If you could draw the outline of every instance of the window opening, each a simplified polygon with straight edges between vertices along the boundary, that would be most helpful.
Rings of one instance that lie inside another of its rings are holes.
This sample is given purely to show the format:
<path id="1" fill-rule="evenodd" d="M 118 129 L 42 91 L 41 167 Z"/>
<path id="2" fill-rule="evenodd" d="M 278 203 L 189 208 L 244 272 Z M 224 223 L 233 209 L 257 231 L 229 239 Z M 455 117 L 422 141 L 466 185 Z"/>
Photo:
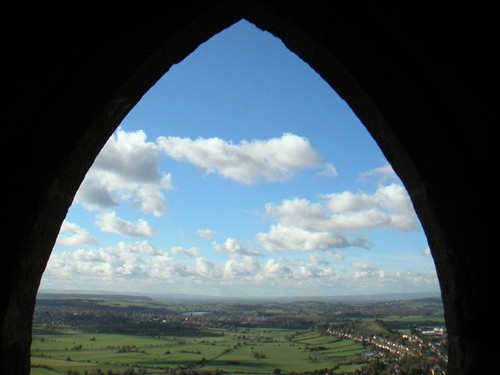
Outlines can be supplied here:
<path id="1" fill-rule="evenodd" d="M 366 352 L 363 342 L 344 337 L 355 325 L 329 325 L 315 313 L 331 300 L 343 303 L 361 295 L 373 301 L 428 297 L 429 331 L 440 318 L 439 289 L 434 266 L 423 231 L 405 189 L 370 135 L 342 99 L 306 64 L 283 46 L 280 40 L 242 20 L 209 40 L 164 76 L 130 112 L 102 150 L 85 179 L 64 222 L 41 283 L 34 330 L 33 363 L 42 365 L 47 357 L 44 335 L 35 325 L 51 321 L 43 298 L 79 293 L 114 296 L 104 305 L 118 309 L 124 304 L 146 306 L 139 325 L 129 325 L 149 336 L 138 344 L 112 343 L 109 335 L 103 339 L 109 352 L 131 354 L 120 360 L 89 357 L 84 349 L 100 349 L 99 336 L 81 333 L 74 346 L 64 343 L 67 359 L 53 347 L 53 360 L 64 360 L 64 366 L 78 368 L 77 362 L 87 360 L 93 367 L 117 371 L 137 367 L 201 371 L 240 370 L 248 363 L 279 373 L 292 371 L 286 364 L 267 369 L 271 358 L 280 363 L 280 345 L 296 352 L 299 369 L 346 368 L 346 359 L 335 361 L 339 343 L 354 345 L 345 352 L 365 365 L 378 351 Z M 305 301 L 300 313 L 315 311 L 314 325 L 293 319 L 296 307 L 287 312 L 281 310 L 290 301 Z M 83 316 L 91 320 L 97 316 L 71 307 L 64 305 L 80 325 Z M 420 313 L 421 306 L 393 303 L 386 311 L 401 311 L 405 306 Z M 129 319 L 103 307 L 105 319 Z M 252 308 L 247 304 L 270 300 L 278 305 Z M 352 308 L 338 307 L 337 314 L 352 318 Z M 154 326 L 159 323 L 174 330 L 174 336 Z M 170 300 L 169 313 L 161 314 L 162 303 Z M 220 303 L 220 310 L 205 306 L 201 302 Z M 414 332 L 409 329 L 405 337 L 410 347 Z M 96 322 L 95 333 L 108 326 Z M 183 354 L 178 347 L 180 340 L 187 346 Z M 79 330 L 66 320 L 65 329 Z M 425 333 L 441 338 L 439 330 Z M 127 325 L 116 323 L 121 334 Z M 283 326 L 283 317 L 285 313 L 290 322 Z M 208 324 L 217 320 L 218 330 Z M 185 306 L 195 300 L 200 306 Z M 238 316 L 248 322 L 234 322 Z M 331 335 L 317 335 L 330 329 Z M 392 316 L 393 329 L 399 324 Z M 247 305 L 228 305 L 236 301 Z"/>

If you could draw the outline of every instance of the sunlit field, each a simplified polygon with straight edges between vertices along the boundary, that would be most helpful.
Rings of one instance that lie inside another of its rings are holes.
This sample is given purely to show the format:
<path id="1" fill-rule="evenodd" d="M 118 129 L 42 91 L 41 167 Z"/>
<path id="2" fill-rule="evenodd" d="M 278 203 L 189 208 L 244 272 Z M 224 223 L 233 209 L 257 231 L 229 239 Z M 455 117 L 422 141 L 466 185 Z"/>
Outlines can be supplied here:
<path id="1" fill-rule="evenodd" d="M 166 368 L 175 369 L 194 369 L 211 371 L 215 373 L 217 369 L 223 369 L 225 373 L 258 374 L 266 374 L 297 371 L 311 371 L 324 368 L 337 368 L 339 372 L 354 370 L 361 367 L 364 362 L 362 345 L 353 341 L 323 335 L 311 330 L 303 330 L 242 328 L 238 329 L 213 329 L 211 335 L 194 337 L 178 337 L 174 336 L 156 337 L 146 337 L 119 334 L 63 332 L 34 334 L 32 346 L 32 375 L 65 374 L 69 371 L 77 371 L 81 374 L 103 372 L 122 373 L 133 368 L 136 373 L 146 372 L 151 374 L 164 372 Z M 41 327 L 35 327 L 35 331 L 40 331 Z"/>

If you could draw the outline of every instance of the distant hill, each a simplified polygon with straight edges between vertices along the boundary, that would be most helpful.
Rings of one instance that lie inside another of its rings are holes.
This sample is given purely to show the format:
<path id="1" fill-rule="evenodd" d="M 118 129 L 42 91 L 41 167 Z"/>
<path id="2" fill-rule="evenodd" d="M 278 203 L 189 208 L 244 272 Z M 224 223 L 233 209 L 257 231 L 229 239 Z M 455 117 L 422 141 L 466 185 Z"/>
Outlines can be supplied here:
<path id="1" fill-rule="evenodd" d="M 358 336 L 367 337 L 377 336 L 397 340 L 400 335 L 395 333 L 388 328 L 382 321 L 378 320 L 373 321 L 365 320 L 352 320 L 347 322 L 337 323 L 332 325 L 333 329 Z"/>
<path id="2" fill-rule="evenodd" d="M 325 296 L 309 296 L 257 297 L 241 297 L 202 295 L 181 294 L 125 293 L 90 291 L 72 291 L 50 290 L 43 290 L 38 293 L 37 299 L 67 299 L 71 298 L 90 299 L 98 299 L 152 302 L 156 301 L 163 302 L 209 302 L 213 303 L 220 302 L 269 302 L 267 301 L 282 302 L 314 301 L 323 302 L 379 302 L 401 300 L 408 300 L 428 298 L 441 298 L 440 292 L 435 291 L 416 293 L 387 293 L 381 294 L 359 295 Z"/>
<path id="3" fill-rule="evenodd" d="M 354 295 L 338 296 L 328 297 L 330 301 L 357 302 L 381 302 L 385 301 L 406 300 L 410 300 L 428 298 L 437 298 L 441 299 L 441 293 L 436 291 L 429 291 L 431 292 L 408 293 L 388 293 L 365 295 Z"/>
<path id="4" fill-rule="evenodd" d="M 75 299 L 98 300 L 130 301 L 145 302 L 154 302 L 154 299 L 150 297 L 142 295 L 123 294 L 105 293 L 107 294 L 93 293 L 71 292 L 39 292 L 36 299 Z"/>
<path id="5" fill-rule="evenodd" d="M 207 295 L 173 294 L 152 294 L 145 294 L 155 300 L 166 302 L 182 301 L 205 302 L 258 302 L 295 302 L 306 301 L 329 302 L 379 302 L 401 300 L 408 300 L 428 298 L 441 298 L 440 292 L 430 291 L 431 292 L 409 293 L 388 293 L 382 294 L 360 295 L 324 296 L 292 296 L 252 297 L 215 296 Z"/>

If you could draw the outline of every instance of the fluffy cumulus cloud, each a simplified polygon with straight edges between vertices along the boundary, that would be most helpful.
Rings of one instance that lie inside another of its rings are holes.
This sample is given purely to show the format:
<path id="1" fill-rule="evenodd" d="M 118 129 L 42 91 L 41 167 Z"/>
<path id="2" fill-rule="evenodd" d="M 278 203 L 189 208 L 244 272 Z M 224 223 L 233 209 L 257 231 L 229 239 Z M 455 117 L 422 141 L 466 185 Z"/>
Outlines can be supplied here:
<path id="1" fill-rule="evenodd" d="M 197 257 L 199 258 L 196 258 L 194 269 L 196 273 L 197 274 L 203 278 L 218 278 L 220 275 L 220 271 L 215 263 L 207 259 L 202 257 Z"/>
<path id="2" fill-rule="evenodd" d="M 356 262 L 351 265 L 352 271 L 349 282 L 356 285 L 362 290 L 364 289 L 373 291 L 378 289 L 383 292 L 395 290 L 411 290 L 415 289 L 422 290 L 434 290 L 438 288 L 438 281 L 435 272 L 407 271 L 387 271 L 373 264 L 362 262 Z"/>
<path id="3" fill-rule="evenodd" d="M 240 278 L 246 276 L 251 277 L 255 277 L 259 274 L 261 267 L 259 260 L 255 257 L 246 255 L 236 255 L 238 256 L 233 256 L 225 262 L 223 272 L 224 281 L 235 282 L 240 281 Z"/>
<path id="4" fill-rule="evenodd" d="M 435 273 L 429 272 L 388 272 L 372 264 L 360 262 L 353 263 L 350 268 L 343 265 L 343 259 L 333 252 L 311 253 L 306 258 L 265 258 L 234 251 L 217 260 L 204 258 L 196 249 L 171 248 L 169 252 L 154 247 L 147 240 L 133 243 L 120 242 L 115 246 L 92 249 L 83 249 L 53 253 L 48 263 L 42 284 L 44 288 L 58 288 L 62 285 L 71 289 L 84 285 L 100 289 L 105 288 L 120 291 L 142 290 L 146 285 L 149 292 L 162 292 L 175 293 L 192 291 L 202 287 L 203 292 L 218 291 L 230 295 L 241 296 L 241 291 L 259 287 L 267 296 L 276 293 L 286 293 L 290 295 L 309 295 L 327 293 L 333 290 L 340 292 L 346 288 L 359 287 L 387 289 L 393 287 L 406 286 L 410 288 L 438 288 Z"/>
<path id="5" fill-rule="evenodd" d="M 98 242 L 96 238 L 89 233 L 86 229 L 82 228 L 76 224 L 65 220 L 62 225 L 58 236 L 56 241 L 56 245 L 63 246 L 75 246 L 96 245 Z"/>
<path id="6" fill-rule="evenodd" d="M 195 247 L 187 248 L 185 248 L 180 246 L 176 246 L 171 248 L 171 253 L 175 255 L 180 255 L 178 254 L 184 255 L 190 257 L 200 257 L 201 255 L 201 250 Z"/>
<path id="7" fill-rule="evenodd" d="M 242 184 L 251 184 L 261 181 L 282 181 L 292 178 L 298 171 L 308 168 L 315 168 L 321 165 L 322 159 L 318 152 L 312 147 L 306 138 L 287 133 L 278 138 L 262 140 L 241 141 L 238 145 L 218 138 L 200 138 L 196 139 L 173 137 L 159 137 L 157 141 L 163 152 L 172 158 L 179 161 L 186 161 L 198 167 L 206 174 L 215 173 L 223 177 Z"/>
<path id="8" fill-rule="evenodd" d="M 266 250 L 273 252 L 284 250 L 304 251 L 321 250 L 326 250 L 332 248 L 345 248 L 354 244 L 342 236 L 327 232 L 322 232 L 307 230 L 299 227 L 289 226 L 279 224 L 273 225 L 267 233 L 257 233 L 257 239 Z"/>
<path id="9" fill-rule="evenodd" d="M 153 248 L 146 242 L 141 242 L 133 244 L 128 244 L 122 242 L 113 247 L 94 249 L 81 249 L 59 253 L 53 253 L 48 263 L 46 272 L 49 278 L 54 276 L 60 282 L 66 280 L 67 284 L 82 278 L 94 277 L 100 280 L 116 281 L 123 277 L 143 278 L 148 276 L 148 267 L 145 257 L 153 256 L 160 253 Z"/>
<path id="10" fill-rule="evenodd" d="M 374 228 L 387 228 L 400 231 L 416 230 L 418 221 L 409 197 L 401 185 L 394 183 L 386 186 L 380 186 L 373 194 L 345 192 L 321 195 L 321 202 L 314 202 L 301 198 L 285 199 L 278 204 L 268 203 L 265 208 L 266 215 L 277 222 L 270 227 L 268 232 L 256 234 L 257 239 L 265 249 L 270 251 L 291 250 L 300 251 L 323 250 L 335 248 L 343 248 L 353 246 L 366 248 L 370 246 L 369 240 L 362 236 L 348 237 L 348 233 Z"/>
<path id="11" fill-rule="evenodd" d="M 85 178 L 75 198 L 75 202 L 81 204 L 90 210 L 105 209 L 115 206 L 122 202 L 127 202 L 142 212 L 159 216 L 166 212 L 166 206 L 164 192 L 173 189 L 170 174 L 160 173 L 158 168 L 160 153 L 156 144 L 146 141 L 146 135 L 143 131 L 127 132 L 119 129 L 108 141 L 103 148 Z"/>
<path id="12" fill-rule="evenodd" d="M 273 258 L 272 258 L 267 260 L 267 261 L 263 268 L 262 272 L 259 276 L 260 279 L 273 279 L 292 278 L 294 273 L 292 269 L 287 265 L 285 263 Z"/>
<path id="13" fill-rule="evenodd" d="M 352 268 L 354 271 L 354 277 L 355 279 L 384 277 L 385 273 L 382 271 L 378 270 L 376 266 L 375 265 L 363 262 L 356 262 L 352 264 Z"/>
<path id="14" fill-rule="evenodd" d="M 150 226 L 148 222 L 143 219 L 140 219 L 135 223 L 130 222 L 125 220 L 118 217 L 114 211 L 103 213 L 97 216 L 98 219 L 96 223 L 103 232 L 114 233 L 126 236 L 145 237 L 150 237 L 158 232 Z"/>
<path id="15" fill-rule="evenodd" d="M 218 243 L 214 241 L 212 244 L 213 249 L 217 251 L 233 255 L 255 256 L 259 256 L 261 254 L 257 251 L 252 249 L 247 249 L 242 246 L 241 242 L 237 240 L 232 238 L 228 238 L 223 244 Z"/>
<path id="16" fill-rule="evenodd" d="M 407 193 L 399 182 L 379 186 L 373 193 L 347 191 L 322 195 L 315 201 L 299 197 L 266 204 L 263 211 L 270 224 L 267 232 L 256 233 L 256 244 L 229 237 L 222 243 L 211 241 L 211 250 L 188 246 L 175 246 L 165 250 L 157 249 L 147 241 L 129 243 L 121 242 L 114 246 L 96 248 L 97 241 L 90 233 L 74 223 L 64 221 L 57 239 L 57 246 L 77 247 L 77 251 L 54 251 L 46 268 L 42 286 L 56 288 L 62 285 L 77 288 L 83 285 L 100 289 L 107 286 L 127 291 L 146 289 L 153 292 L 188 292 L 195 288 L 239 294 L 251 287 L 269 294 L 284 292 L 303 295 L 315 290 L 326 294 L 351 288 L 386 288 L 391 285 L 425 288 L 437 287 L 435 272 L 395 272 L 361 261 L 346 266 L 344 256 L 335 250 L 353 247 L 366 249 L 372 246 L 362 231 L 375 228 L 409 231 L 416 229 L 418 221 Z M 159 159 L 163 153 L 175 160 L 189 162 L 208 174 L 212 173 L 236 182 L 249 185 L 261 181 L 285 181 L 306 168 L 317 168 L 319 175 L 333 177 L 338 174 L 333 164 L 325 164 L 306 138 L 291 134 L 266 140 L 241 141 L 238 145 L 218 138 L 198 138 L 159 137 L 156 142 L 147 142 L 143 131 L 127 132 L 118 130 L 106 144 L 80 187 L 74 201 L 91 210 L 98 210 L 95 223 L 101 231 L 131 237 L 151 237 L 159 232 L 143 219 L 130 221 L 118 216 L 112 208 L 125 202 L 143 213 L 160 216 L 166 212 L 165 193 L 173 189 L 171 175 L 159 172 Z M 366 173 L 363 178 L 376 176 L 383 182 L 397 179 L 391 167 L 386 166 Z M 200 228 L 195 234 L 202 239 L 212 239 L 217 233 L 211 228 Z M 296 256 L 284 256 L 284 251 L 294 251 Z"/>
<path id="17" fill-rule="evenodd" d="M 409 231 L 417 229 L 418 220 L 411 201 L 406 191 L 402 185 L 394 183 L 386 186 L 380 186 L 374 194 L 344 192 L 336 194 L 328 194 L 323 197 L 327 200 L 326 206 L 332 213 L 332 218 L 336 218 L 338 224 L 341 220 L 348 229 L 375 227 L 383 227 L 392 228 L 398 230 Z"/>

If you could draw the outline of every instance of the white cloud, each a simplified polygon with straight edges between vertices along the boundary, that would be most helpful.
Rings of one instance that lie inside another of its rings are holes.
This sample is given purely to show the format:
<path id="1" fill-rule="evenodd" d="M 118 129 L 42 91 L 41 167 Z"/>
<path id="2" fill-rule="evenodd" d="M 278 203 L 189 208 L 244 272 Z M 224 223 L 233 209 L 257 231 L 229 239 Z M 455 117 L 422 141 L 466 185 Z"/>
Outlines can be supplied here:
<path id="1" fill-rule="evenodd" d="M 337 213 L 352 212 L 364 211 L 372 209 L 377 202 L 374 196 L 366 193 L 354 193 L 347 191 L 339 193 L 326 194 L 322 196 L 328 200 L 327 205 L 328 209 L 332 211 Z"/>
<path id="2" fill-rule="evenodd" d="M 330 262 L 327 258 L 324 253 L 310 253 L 308 257 L 308 262 L 313 265 L 317 266 L 324 265 L 328 265 L 331 263 Z"/>
<path id="3" fill-rule="evenodd" d="M 378 290 L 382 291 L 401 290 L 438 290 L 438 282 L 434 272 L 385 271 L 374 265 L 364 262 L 353 263 L 351 269 L 334 268 L 335 253 L 325 252 L 319 254 L 313 253 L 303 260 L 288 258 L 273 258 L 267 259 L 235 253 L 228 254 L 229 259 L 217 261 L 199 257 L 186 257 L 181 260 L 175 258 L 164 251 L 155 248 L 146 241 L 131 243 L 120 242 L 114 246 L 95 249 L 79 249 L 74 251 L 54 252 L 49 260 L 41 285 L 46 288 L 59 288 L 63 286 L 67 288 L 119 288 L 123 291 L 139 290 L 146 287 L 149 292 L 191 291 L 197 294 L 202 286 L 204 292 L 218 290 L 227 295 L 241 296 L 241 290 L 260 290 L 265 295 L 274 295 L 279 292 L 283 295 L 307 295 L 352 292 L 362 292 L 364 287 L 371 292 Z"/>
<path id="4" fill-rule="evenodd" d="M 311 231 L 300 228 L 280 224 L 273 225 L 267 233 L 259 233 L 255 236 L 265 249 L 272 252 L 276 252 L 284 250 L 307 251 L 318 250 L 325 250 L 333 248 L 345 248 L 351 246 L 358 246 L 362 244 L 360 239 L 353 242 L 340 235 L 336 235 L 332 233 L 325 232 Z"/>
<path id="5" fill-rule="evenodd" d="M 319 176 L 330 177 L 334 177 L 338 176 L 338 173 L 336 167 L 331 163 L 327 163 L 323 165 L 321 170 L 318 173 Z"/>
<path id="6" fill-rule="evenodd" d="M 209 239 L 214 237 L 216 234 L 217 233 L 213 230 L 206 228 L 202 229 L 198 229 L 196 232 L 196 234 L 200 237 Z"/>
<path id="7" fill-rule="evenodd" d="M 220 277 L 220 272 L 218 268 L 215 263 L 205 258 L 198 257 L 195 261 L 195 265 L 194 269 L 197 274 L 203 277 L 210 278 L 215 278 Z"/>
<path id="8" fill-rule="evenodd" d="M 359 180 L 362 181 L 370 180 L 375 178 L 379 184 L 384 184 L 390 181 L 399 181 L 399 178 L 395 172 L 390 164 L 384 164 L 384 165 L 362 173 L 359 176 Z"/>
<path id="9" fill-rule="evenodd" d="M 238 281 L 239 277 L 244 276 L 256 276 L 259 272 L 261 267 L 259 262 L 256 258 L 252 256 L 243 255 L 239 255 L 233 257 L 225 262 L 223 274 L 225 279 L 228 279 L 232 281 Z"/>
<path id="10" fill-rule="evenodd" d="M 122 219 L 118 217 L 114 211 L 103 213 L 97 216 L 98 219 L 96 223 L 102 231 L 110 233 L 114 233 L 127 236 L 150 237 L 158 232 L 152 228 L 147 221 L 143 219 L 139 219 L 135 224 L 131 222 Z"/>
<path id="11" fill-rule="evenodd" d="M 157 249 L 147 241 L 143 240 L 144 241 L 137 242 L 130 244 L 123 242 L 118 243 L 117 247 L 122 251 L 150 255 L 162 255 L 166 253 L 162 250 Z"/>
<path id="12" fill-rule="evenodd" d="M 293 271 L 287 266 L 280 262 L 275 259 L 271 258 L 266 263 L 264 267 L 260 276 L 261 279 L 289 278 L 293 275 Z"/>
<path id="13" fill-rule="evenodd" d="M 401 271 L 390 272 L 380 269 L 371 269 L 367 270 L 361 270 L 355 271 L 350 280 L 350 283 L 355 284 L 361 291 L 366 290 L 370 291 L 372 293 L 378 290 L 382 292 L 401 291 L 415 290 L 420 291 L 439 290 L 439 285 L 435 272 L 429 272 Z"/>
<path id="14" fill-rule="evenodd" d="M 148 269 L 148 276 L 158 281 L 170 281 L 174 282 L 190 276 L 193 272 L 190 267 L 184 264 L 172 257 L 166 254 L 155 257 L 155 259 L 150 261 Z"/>
<path id="15" fill-rule="evenodd" d="M 352 264 L 352 268 L 358 271 L 373 271 L 377 269 L 378 268 L 374 265 L 368 263 L 360 262 L 356 262 Z"/>
<path id="16" fill-rule="evenodd" d="M 385 228 L 402 231 L 416 230 L 418 221 L 409 197 L 403 187 L 397 184 L 393 184 L 386 186 L 380 186 L 374 194 L 345 192 L 321 195 L 323 202 L 312 202 L 303 198 L 283 199 L 279 204 L 271 203 L 266 204 L 265 211 L 269 218 L 276 220 L 277 224 L 272 225 L 267 233 L 257 233 L 257 239 L 268 251 L 292 250 L 305 251 L 353 246 L 368 248 L 368 241 L 363 237 L 358 236 L 354 239 L 347 239 L 347 233 L 374 228 Z"/>
<path id="17" fill-rule="evenodd" d="M 145 242 L 140 242 L 133 244 L 128 244 L 121 242 L 115 246 L 96 249 L 80 249 L 70 252 L 53 252 L 47 266 L 46 272 L 49 277 L 56 278 L 65 283 L 71 283 L 72 280 L 83 278 L 96 278 L 100 280 L 118 280 L 122 278 L 142 278 L 148 275 L 147 259 L 152 255 L 159 254 L 150 245 Z"/>
<path id="18" fill-rule="evenodd" d="M 129 202 L 132 206 L 146 213 L 160 216 L 166 212 L 166 205 L 163 191 L 173 190 L 170 174 L 160 173 L 158 168 L 160 152 L 156 144 L 146 141 L 146 135 L 143 131 L 129 132 L 118 129 L 110 138 L 103 148 L 86 176 L 75 197 L 75 202 L 81 204 L 89 210 L 99 210 L 115 206 L 121 201 Z"/>
<path id="19" fill-rule="evenodd" d="M 280 223 L 287 226 L 293 226 L 311 231 L 333 232 L 348 231 L 379 227 L 392 227 L 396 229 L 406 229 L 414 224 L 415 218 L 414 214 L 409 216 L 402 212 L 391 212 L 380 205 L 380 199 L 363 193 L 355 194 L 348 192 L 323 195 L 327 203 L 313 203 L 305 199 L 296 198 L 283 200 L 280 204 L 268 203 L 265 208 L 268 217 L 274 218 Z"/>
<path id="20" fill-rule="evenodd" d="M 292 199 L 283 199 L 280 204 L 269 203 L 265 205 L 266 214 L 270 217 L 278 220 L 278 222 L 286 226 L 294 226 L 300 228 L 313 230 L 329 219 L 327 213 L 320 203 L 312 203 L 306 199 L 300 198 L 294 198 Z"/>
<path id="21" fill-rule="evenodd" d="M 62 225 L 58 236 L 56 241 L 56 245 L 65 246 L 74 246 L 95 245 L 98 243 L 96 238 L 91 235 L 86 229 L 82 228 L 76 224 L 65 220 Z"/>
<path id="22" fill-rule="evenodd" d="M 400 184 L 391 184 L 386 186 L 380 186 L 374 194 L 344 192 L 322 195 L 327 201 L 326 205 L 331 212 L 332 224 L 336 224 L 350 230 L 355 229 L 383 227 L 406 231 L 415 230 L 417 227 L 418 219 L 416 215 L 411 201 L 405 189 Z"/>
<path id="23" fill-rule="evenodd" d="M 200 138 L 193 140 L 189 138 L 169 137 L 159 137 L 157 141 L 163 152 L 175 160 L 186 161 L 198 167 L 206 174 L 215 173 L 223 177 L 242 184 L 251 184 L 261 181 L 283 181 L 292 178 L 298 171 L 308 168 L 314 168 L 319 166 L 321 162 L 321 157 L 318 152 L 314 150 L 307 139 L 293 134 L 285 133 L 281 137 L 264 140 L 254 140 L 248 141 L 244 140 L 237 144 L 225 141 L 219 138 Z"/>
<path id="24" fill-rule="evenodd" d="M 171 253 L 176 255 L 180 254 L 185 255 L 191 257 L 199 257 L 201 254 L 201 250 L 197 248 L 193 247 L 189 248 L 185 248 L 180 246 L 176 246 L 171 248 Z"/>
<path id="25" fill-rule="evenodd" d="M 113 189 L 107 186 L 107 184 L 102 183 L 99 178 L 99 173 L 91 169 L 90 169 L 75 196 L 74 202 L 82 205 L 87 209 L 92 211 L 95 210 L 110 208 L 118 205 L 118 200 L 114 198 Z"/>
<path id="26" fill-rule="evenodd" d="M 231 238 L 227 238 L 223 244 L 220 244 L 214 241 L 212 244 L 213 249 L 219 252 L 235 255 L 258 256 L 261 254 L 258 251 L 249 249 L 245 249 L 238 240 Z"/>

